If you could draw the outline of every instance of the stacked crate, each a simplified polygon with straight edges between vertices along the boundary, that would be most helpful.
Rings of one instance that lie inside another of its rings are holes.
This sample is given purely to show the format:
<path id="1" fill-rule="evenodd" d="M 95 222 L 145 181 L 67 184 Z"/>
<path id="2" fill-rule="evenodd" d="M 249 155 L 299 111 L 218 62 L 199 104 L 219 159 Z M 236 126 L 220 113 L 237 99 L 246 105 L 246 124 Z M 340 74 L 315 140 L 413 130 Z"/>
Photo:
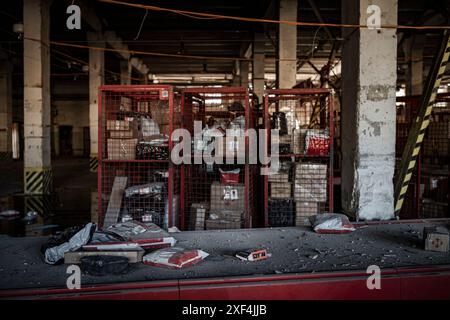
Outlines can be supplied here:
<path id="1" fill-rule="evenodd" d="M 256 195 L 255 188 L 257 164 L 249 164 L 246 130 L 255 127 L 256 117 L 250 106 L 249 94 L 247 88 L 235 87 L 227 87 L 217 88 L 210 88 L 187 88 L 182 91 L 182 118 L 183 128 L 190 132 L 192 139 L 190 148 L 191 154 L 191 163 L 181 163 L 181 180 L 182 196 L 181 200 L 182 228 L 191 230 L 195 228 L 192 221 L 197 219 L 192 216 L 198 214 L 191 208 L 197 203 L 207 203 L 204 229 L 232 229 L 253 227 L 256 213 Z M 205 155 L 212 155 L 216 160 L 213 164 L 206 160 Z M 235 177 L 234 181 L 224 178 L 229 174 Z M 213 145 L 215 150 L 210 152 Z M 221 141 L 222 145 L 215 144 Z M 238 173 L 232 173 L 234 169 Z"/>
<path id="2" fill-rule="evenodd" d="M 99 166 L 98 170 L 99 180 L 98 188 L 99 196 L 99 224 L 104 227 L 121 220 L 130 218 L 144 222 L 153 222 L 163 227 L 170 227 L 178 224 L 179 198 L 179 171 L 169 160 L 169 152 L 173 146 L 168 136 L 172 130 L 181 127 L 179 120 L 174 121 L 176 114 L 180 120 L 180 108 L 179 100 L 171 86 L 145 85 L 106 85 L 100 87 L 99 100 Z"/>
<path id="3" fill-rule="evenodd" d="M 333 98 L 329 89 L 284 89 L 282 90 L 267 90 L 264 109 L 265 125 L 267 129 L 282 129 L 287 126 L 287 130 L 279 130 L 278 135 L 274 135 L 272 140 L 269 133 L 268 150 L 275 146 L 272 156 L 279 156 L 280 168 L 276 174 L 269 175 L 264 178 L 264 202 L 265 226 L 293 226 L 308 225 L 310 216 L 333 210 L 333 134 L 334 130 L 333 115 Z M 286 119 L 287 124 L 279 124 L 280 128 L 275 128 L 281 121 L 275 122 L 275 116 Z M 288 153 L 281 146 L 285 143 L 289 143 Z"/>
<path id="4" fill-rule="evenodd" d="M 312 163 L 296 163 L 295 167 L 294 196 L 296 211 L 295 220 L 297 225 L 309 225 L 309 217 L 320 213 L 320 209 L 327 201 L 327 187 L 328 183 L 327 166 L 326 164 Z"/>

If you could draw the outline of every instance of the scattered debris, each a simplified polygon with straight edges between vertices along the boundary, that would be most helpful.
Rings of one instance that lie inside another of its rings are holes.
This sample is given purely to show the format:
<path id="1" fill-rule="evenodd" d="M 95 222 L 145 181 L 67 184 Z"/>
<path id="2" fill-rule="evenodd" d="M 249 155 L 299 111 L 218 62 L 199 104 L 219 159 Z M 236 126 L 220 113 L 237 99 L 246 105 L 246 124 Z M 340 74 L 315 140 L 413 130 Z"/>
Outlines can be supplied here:
<path id="1" fill-rule="evenodd" d="M 69 241 L 53 247 L 48 247 L 45 251 L 45 262 L 49 264 L 56 264 L 62 261 L 66 252 L 72 251 L 76 251 L 84 245 L 88 243 L 92 237 L 96 229 L 96 225 L 92 223 L 88 223 L 85 227 L 72 236 Z"/>
<path id="2" fill-rule="evenodd" d="M 190 250 L 179 247 L 172 247 L 158 250 L 148 254 L 143 257 L 143 263 L 154 266 L 173 268 L 178 269 L 196 264 L 206 258 L 209 254 L 201 250 Z"/>
<path id="3" fill-rule="evenodd" d="M 263 260 L 267 259 L 270 255 L 268 254 L 266 249 L 250 249 L 252 250 L 241 251 L 236 253 L 236 257 L 242 260 L 247 261 L 256 261 Z"/>
<path id="4" fill-rule="evenodd" d="M 101 252 L 95 251 L 84 251 L 66 252 L 64 256 L 64 264 L 80 264 L 82 258 L 86 257 L 97 256 L 107 256 L 126 257 L 129 263 L 137 263 L 141 262 L 145 252 L 142 248 L 139 247 L 131 250 L 123 250 L 99 251 Z"/>
<path id="5" fill-rule="evenodd" d="M 171 233 L 177 233 L 182 232 L 175 226 L 168 228 L 168 232 Z"/>
<path id="6" fill-rule="evenodd" d="M 424 249 L 429 251 L 448 252 L 449 250 L 449 234 L 448 230 L 442 227 L 424 227 L 423 233 Z"/>
<path id="7" fill-rule="evenodd" d="M 0 218 L 11 218 L 16 217 L 20 215 L 20 212 L 15 210 L 7 210 L 0 212 Z"/>
<path id="8" fill-rule="evenodd" d="M 316 215 L 312 217 L 312 224 L 313 228 L 316 233 L 331 234 L 349 233 L 355 230 L 354 226 L 350 222 L 347 216 L 342 214 L 330 213 L 326 213 L 322 214 Z"/>
<path id="9" fill-rule="evenodd" d="M 111 256 L 95 255 L 93 256 L 85 256 L 80 259 L 81 264 L 81 268 L 85 273 L 96 276 L 102 276 L 112 274 L 122 274 L 126 273 L 130 266 L 129 264 L 129 260 L 127 257 L 119 256 Z"/>

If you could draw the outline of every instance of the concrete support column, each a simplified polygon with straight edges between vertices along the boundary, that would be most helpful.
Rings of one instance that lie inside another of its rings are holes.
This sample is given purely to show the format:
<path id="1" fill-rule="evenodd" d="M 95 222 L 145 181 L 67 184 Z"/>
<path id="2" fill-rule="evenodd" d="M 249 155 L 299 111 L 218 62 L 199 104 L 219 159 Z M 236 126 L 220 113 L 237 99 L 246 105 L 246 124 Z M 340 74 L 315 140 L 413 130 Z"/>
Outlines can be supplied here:
<path id="1" fill-rule="evenodd" d="M 297 26 L 294 26 L 281 23 L 279 26 L 279 31 L 278 46 L 279 66 L 277 76 L 279 87 L 281 89 L 289 89 L 296 85 L 297 59 Z M 297 21 L 297 0 L 280 0 L 279 9 L 279 19 L 286 21 Z"/>
<path id="2" fill-rule="evenodd" d="M 104 51 L 89 49 L 89 100 L 90 106 L 89 113 L 90 135 L 90 172 L 96 172 L 98 167 L 98 98 L 99 88 L 104 82 Z M 88 32 L 88 41 L 95 41 L 96 47 L 104 47 L 103 37 L 102 37 L 101 33 L 95 32 Z"/>
<path id="3" fill-rule="evenodd" d="M 24 153 L 24 193 L 29 194 L 46 194 L 51 192 L 52 177 L 51 170 L 51 137 L 50 78 L 50 63 L 49 40 L 50 18 L 48 1 L 42 0 L 24 0 L 23 9 L 24 33 Z"/>
<path id="4" fill-rule="evenodd" d="M 0 60 L 0 160 L 5 159 L 11 159 L 12 155 L 12 86 L 11 82 L 12 64 L 7 60 Z"/>
<path id="5" fill-rule="evenodd" d="M 342 204 L 345 212 L 362 220 L 370 220 L 379 219 L 384 220 L 394 218 L 394 197 L 393 178 L 395 161 L 396 117 L 397 39 L 395 29 L 385 29 L 377 30 L 361 28 L 356 30 L 349 28 L 343 28 L 343 37 L 348 40 L 344 43 L 342 65 L 343 91 L 343 99 L 341 115 L 342 135 L 342 152 L 343 156 L 342 171 Z M 368 16 L 367 12 L 368 5 L 378 5 L 381 10 L 381 25 L 397 25 L 397 2 L 388 0 L 349 0 L 342 2 L 343 23 L 358 24 L 366 25 Z"/>
<path id="6" fill-rule="evenodd" d="M 414 95 L 421 95 L 423 92 L 423 75 L 424 71 L 423 64 L 423 53 L 426 39 L 425 34 L 419 34 L 404 40 L 403 48 L 405 56 L 407 63 L 407 67 L 405 71 L 406 94 L 407 96 Z"/>
<path id="7" fill-rule="evenodd" d="M 253 61 L 252 72 L 253 90 L 254 94 L 259 98 L 259 104 L 263 102 L 264 87 L 265 81 L 265 69 L 264 71 L 265 65 L 265 39 L 264 34 L 260 33 L 256 33 L 254 37 L 253 47 Z"/>
<path id="8" fill-rule="evenodd" d="M 245 61 L 244 60 L 240 61 L 240 86 L 243 87 L 248 88 L 249 82 L 249 61 Z"/>
<path id="9" fill-rule="evenodd" d="M 126 85 L 131 84 L 131 78 L 132 66 L 129 61 L 123 60 L 124 61 L 120 61 L 120 80 L 122 85 Z"/>

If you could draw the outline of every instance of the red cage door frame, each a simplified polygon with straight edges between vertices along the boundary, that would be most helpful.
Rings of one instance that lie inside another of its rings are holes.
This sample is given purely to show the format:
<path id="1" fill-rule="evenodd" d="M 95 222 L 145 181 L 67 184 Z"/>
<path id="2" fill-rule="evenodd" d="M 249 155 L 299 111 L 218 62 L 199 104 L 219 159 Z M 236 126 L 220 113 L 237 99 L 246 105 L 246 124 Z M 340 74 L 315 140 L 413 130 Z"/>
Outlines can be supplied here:
<path id="1" fill-rule="evenodd" d="M 265 90 L 264 95 L 264 116 L 263 121 L 266 133 L 266 151 L 270 150 L 270 132 L 271 126 L 269 116 L 269 95 L 291 95 L 295 96 L 306 95 L 324 95 L 330 98 L 327 100 L 329 116 L 329 131 L 330 135 L 329 162 L 328 190 L 329 212 L 333 212 L 334 208 L 334 133 L 334 104 L 332 92 L 330 89 L 322 88 L 316 88 L 312 89 L 279 89 Z M 268 187 L 268 177 L 266 174 L 263 179 L 264 183 L 264 226 L 269 227 L 268 214 L 268 200 L 269 196 Z"/>

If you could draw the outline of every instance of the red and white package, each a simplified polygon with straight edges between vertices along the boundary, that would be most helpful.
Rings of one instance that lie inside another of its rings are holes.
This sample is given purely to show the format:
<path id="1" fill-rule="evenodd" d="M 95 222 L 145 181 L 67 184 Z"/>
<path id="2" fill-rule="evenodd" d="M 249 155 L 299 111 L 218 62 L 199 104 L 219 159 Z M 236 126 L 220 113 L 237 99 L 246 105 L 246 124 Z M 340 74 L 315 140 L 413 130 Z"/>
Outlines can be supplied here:
<path id="1" fill-rule="evenodd" d="M 171 247 L 158 250 L 148 254 L 143 257 L 143 263 L 150 265 L 178 269 L 196 264 L 206 258 L 209 254 L 201 250 L 191 250 L 178 247 Z"/>
<path id="2" fill-rule="evenodd" d="M 114 234 L 120 237 L 123 241 L 113 241 L 106 239 L 103 241 L 99 239 L 98 241 L 93 241 L 83 246 L 83 250 L 116 250 L 131 249 L 139 247 L 146 249 L 156 249 L 170 247 L 175 245 L 176 239 L 170 236 L 170 234 L 153 223 L 145 224 L 135 221 L 128 221 L 126 222 L 118 223 L 111 226 L 107 229 L 107 232 Z"/>
<path id="3" fill-rule="evenodd" d="M 342 214 L 330 213 L 325 213 L 323 214 L 319 214 L 312 217 L 312 224 L 313 228 L 316 233 L 327 234 L 336 234 L 349 233 L 355 230 L 354 226 L 352 225 L 347 216 Z"/>
<path id="4" fill-rule="evenodd" d="M 306 153 L 308 155 L 313 155 L 324 156 L 329 154 L 330 139 L 329 134 L 324 130 L 318 130 L 312 129 L 307 131 L 305 139 Z"/>

